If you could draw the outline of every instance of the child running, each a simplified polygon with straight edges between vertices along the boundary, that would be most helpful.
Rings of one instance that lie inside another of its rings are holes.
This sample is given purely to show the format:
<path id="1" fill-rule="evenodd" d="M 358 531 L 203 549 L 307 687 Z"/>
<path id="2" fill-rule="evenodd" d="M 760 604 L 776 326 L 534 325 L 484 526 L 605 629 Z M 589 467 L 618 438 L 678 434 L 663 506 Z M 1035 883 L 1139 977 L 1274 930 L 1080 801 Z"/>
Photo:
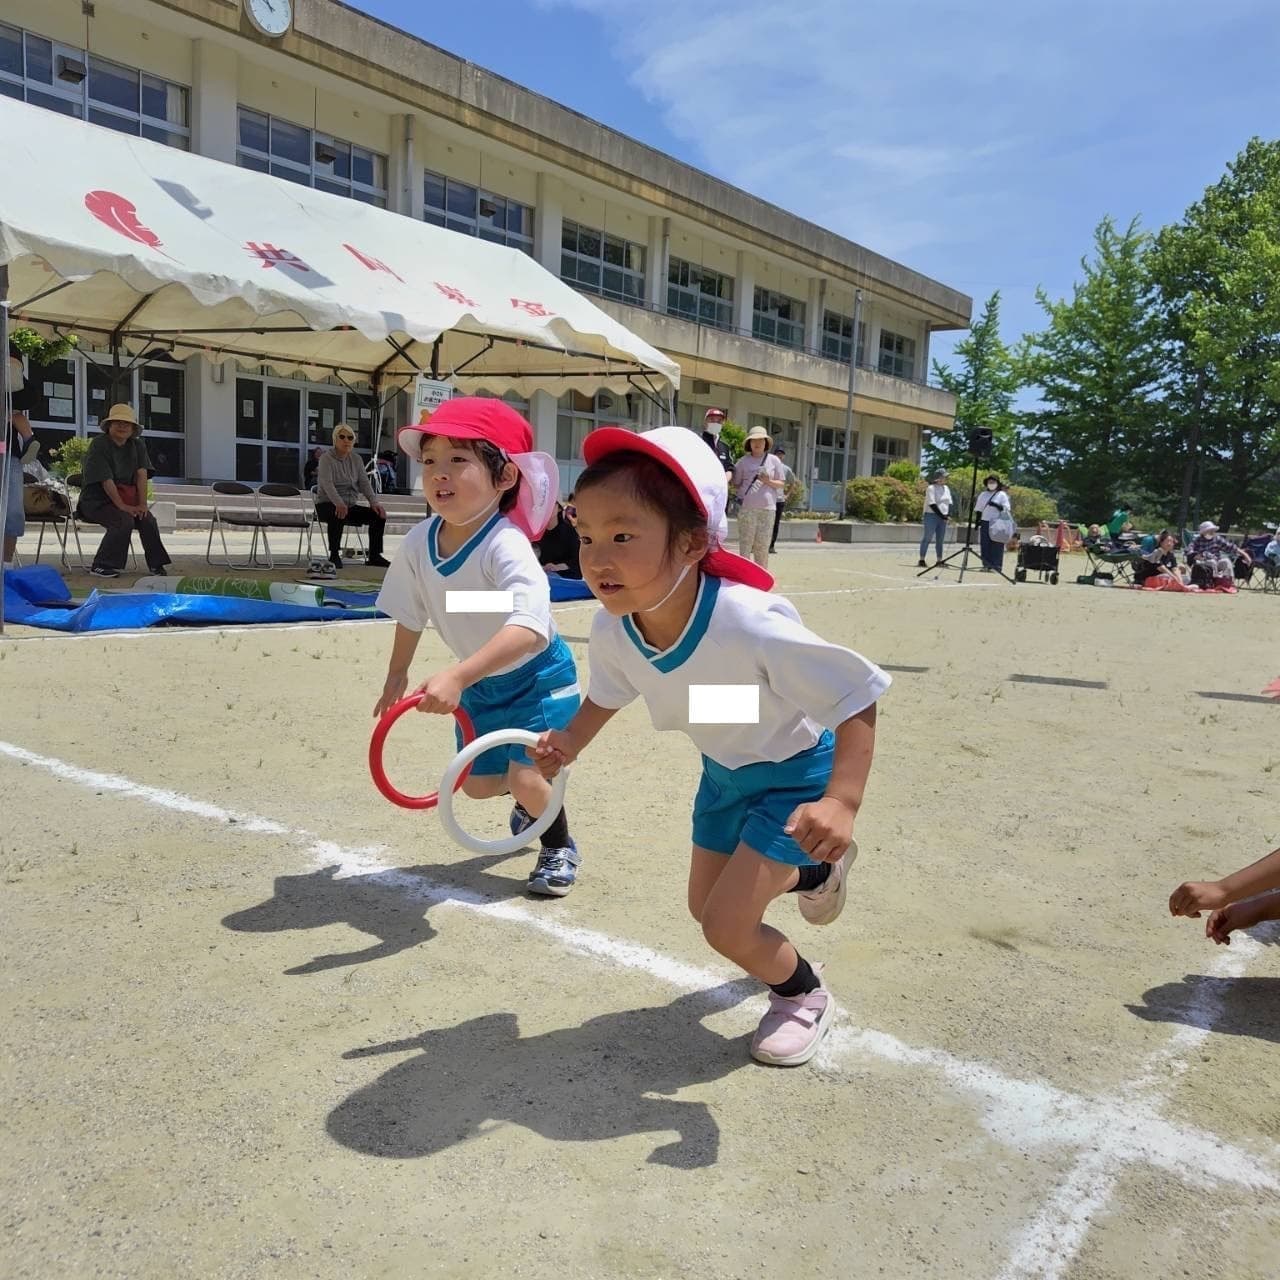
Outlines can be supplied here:
<path id="1" fill-rule="evenodd" d="M 1229 944 L 1232 931 L 1250 928 L 1264 921 L 1280 919 L 1280 848 L 1258 861 L 1220 880 L 1211 882 L 1185 882 L 1174 891 L 1169 902 L 1170 915 L 1199 918 L 1204 911 L 1211 913 L 1205 925 L 1205 935 L 1217 944 Z"/>
<path id="2" fill-rule="evenodd" d="M 406 694 L 409 668 L 424 628 L 432 622 L 458 661 L 422 683 L 419 711 L 450 715 L 459 705 L 471 716 L 477 736 L 506 727 L 540 732 L 565 725 L 581 704 L 574 660 L 551 620 L 549 583 L 530 544 L 546 527 L 559 489 L 555 459 L 533 451 L 532 428 L 520 414 L 496 398 L 458 398 L 443 404 L 429 419 L 399 431 L 399 447 L 423 465 L 422 488 L 433 515 L 410 530 L 385 577 L 376 606 L 397 622 L 386 681 L 373 713 L 377 718 Z M 545 812 L 551 788 L 521 747 L 498 747 L 479 755 L 462 790 L 475 799 L 514 795 L 511 829 L 517 835 Z M 573 889 L 581 859 L 562 809 L 541 839 L 541 851 L 526 886 L 531 894 L 562 897 Z M 465 591 L 511 592 L 512 607 L 509 612 L 450 611 L 448 594 Z"/>
<path id="3" fill-rule="evenodd" d="M 762 923 L 766 909 L 782 894 L 798 891 L 800 912 L 812 924 L 830 924 L 845 902 L 848 866 L 857 853 L 852 834 L 873 754 L 877 699 L 890 685 L 890 676 L 865 659 L 808 631 L 788 600 L 766 594 L 774 582 L 764 569 L 723 549 L 727 487 L 722 465 L 696 434 L 669 425 L 638 434 L 606 426 L 587 435 L 582 452 L 589 466 L 576 483 L 575 500 L 583 577 L 604 606 L 594 622 L 589 647 L 591 675 L 587 699 L 567 727 L 543 733 L 534 755 L 546 777 L 576 759 L 615 713 L 639 696 L 646 701 L 655 728 L 685 731 L 702 752 L 703 769 L 693 808 L 688 905 L 711 947 L 771 987 L 769 1006 L 751 1043 L 751 1055 L 762 1063 L 794 1067 L 810 1060 L 830 1025 L 836 1007 L 819 973 L 777 929 Z M 695 686 L 748 685 L 758 697 L 758 719 L 750 723 L 706 723 L 692 716 Z"/>

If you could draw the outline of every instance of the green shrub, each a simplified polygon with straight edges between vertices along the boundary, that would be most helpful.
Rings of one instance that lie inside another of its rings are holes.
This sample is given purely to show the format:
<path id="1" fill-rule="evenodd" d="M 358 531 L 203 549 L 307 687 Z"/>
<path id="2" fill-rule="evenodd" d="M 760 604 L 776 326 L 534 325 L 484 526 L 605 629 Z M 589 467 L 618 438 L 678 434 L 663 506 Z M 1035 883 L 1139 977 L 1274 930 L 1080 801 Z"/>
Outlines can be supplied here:
<path id="1" fill-rule="evenodd" d="M 847 482 L 846 490 L 846 505 L 847 513 L 854 518 L 874 522 L 885 522 L 889 518 L 885 503 L 885 492 L 879 478 L 867 477 L 857 477 Z"/>
<path id="2" fill-rule="evenodd" d="M 721 429 L 720 438 L 729 450 L 731 458 L 736 462 L 745 451 L 745 441 L 746 429 L 731 421 L 726 420 Z"/>
<path id="3" fill-rule="evenodd" d="M 1038 489 L 1017 485 L 1009 485 L 1008 490 L 1015 522 L 1021 527 L 1035 526 L 1041 521 L 1057 520 L 1059 516 L 1057 505 L 1053 498 Z"/>
<path id="4" fill-rule="evenodd" d="M 83 471 L 84 461 L 92 440 L 86 437 L 70 437 L 50 452 L 51 471 L 65 480 L 68 475 Z"/>
<path id="5" fill-rule="evenodd" d="M 918 466 L 906 460 L 900 460 L 887 465 L 884 475 L 904 483 L 914 488 L 917 482 L 923 483 L 923 478 Z"/>
<path id="6" fill-rule="evenodd" d="M 920 519 L 922 511 L 921 496 L 915 492 L 914 488 L 901 480 L 887 474 L 876 478 L 883 495 L 883 503 L 889 520 L 900 523 Z"/>
<path id="7" fill-rule="evenodd" d="M 808 498 L 806 487 L 796 477 L 787 482 L 784 491 L 784 513 L 806 510 Z"/>

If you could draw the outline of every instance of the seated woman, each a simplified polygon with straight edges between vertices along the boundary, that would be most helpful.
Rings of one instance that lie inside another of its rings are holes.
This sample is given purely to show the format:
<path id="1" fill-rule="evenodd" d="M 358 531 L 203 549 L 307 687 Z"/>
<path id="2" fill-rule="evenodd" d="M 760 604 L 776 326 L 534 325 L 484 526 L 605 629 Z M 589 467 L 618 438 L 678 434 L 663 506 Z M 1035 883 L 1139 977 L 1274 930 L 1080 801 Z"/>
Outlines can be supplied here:
<path id="1" fill-rule="evenodd" d="M 102 525 L 107 530 L 95 554 L 90 572 L 94 577 L 115 578 L 125 569 L 132 535 L 136 530 L 140 537 L 148 570 L 154 576 L 163 576 L 171 560 L 162 542 L 158 525 L 147 504 L 147 484 L 151 465 L 135 412 L 129 404 L 121 403 L 112 406 L 100 423 L 101 434 L 92 441 L 84 459 L 78 514 L 87 522 Z"/>
<path id="2" fill-rule="evenodd" d="M 325 522 L 331 562 L 336 570 L 341 567 L 341 541 L 346 525 L 366 525 L 370 528 L 368 553 L 365 564 L 384 568 L 390 564 L 382 555 L 386 519 L 385 510 L 376 499 L 362 460 L 354 450 L 355 432 L 349 425 L 340 422 L 333 430 L 333 447 L 321 455 L 318 466 L 316 514 Z"/>
<path id="3" fill-rule="evenodd" d="M 555 512 L 542 537 L 534 546 L 539 562 L 548 573 L 555 572 L 566 578 L 581 579 L 579 536 L 569 517 L 570 508 L 557 501 Z"/>
<path id="4" fill-rule="evenodd" d="M 1144 549 L 1137 560 L 1134 574 L 1136 584 L 1140 586 L 1155 585 L 1156 580 L 1173 579 L 1181 586 L 1187 586 L 1187 571 L 1184 566 L 1178 566 L 1175 553 L 1178 538 L 1166 528 L 1153 540 L 1154 544 L 1150 549 Z M 1165 587 L 1165 583 L 1160 581 L 1159 586 Z"/>

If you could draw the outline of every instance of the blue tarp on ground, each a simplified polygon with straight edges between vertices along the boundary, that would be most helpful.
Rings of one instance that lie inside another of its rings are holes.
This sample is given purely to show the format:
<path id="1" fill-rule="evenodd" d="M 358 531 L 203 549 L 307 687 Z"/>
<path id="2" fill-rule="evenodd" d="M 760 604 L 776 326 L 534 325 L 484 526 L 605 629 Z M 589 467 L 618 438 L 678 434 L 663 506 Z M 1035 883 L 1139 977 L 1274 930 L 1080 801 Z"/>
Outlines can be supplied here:
<path id="1" fill-rule="evenodd" d="M 382 618 L 372 607 L 374 595 L 325 586 L 325 595 L 335 606 L 313 607 L 228 597 L 145 593 L 106 595 L 95 590 L 83 604 L 72 604 L 70 590 L 52 567 L 36 565 L 4 572 L 4 607 L 6 623 L 71 632 L 135 629 L 161 625 L 236 625 Z"/>
<path id="2" fill-rule="evenodd" d="M 234 625 L 383 618 L 372 608 L 376 593 L 352 591 L 325 585 L 325 599 L 334 606 L 315 607 L 218 596 L 137 593 L 103 594 L 95 590 L 85 602 L 73 605 L 70 591 L 56 570 L 48 566 L 37 565 L 4 572 L 4 613 L 6 622 L 67 632 L 136 629 L 162 625 Z M 559 602 L 593 598 L 584 582 L 550 574 L 551 600 Z"/>

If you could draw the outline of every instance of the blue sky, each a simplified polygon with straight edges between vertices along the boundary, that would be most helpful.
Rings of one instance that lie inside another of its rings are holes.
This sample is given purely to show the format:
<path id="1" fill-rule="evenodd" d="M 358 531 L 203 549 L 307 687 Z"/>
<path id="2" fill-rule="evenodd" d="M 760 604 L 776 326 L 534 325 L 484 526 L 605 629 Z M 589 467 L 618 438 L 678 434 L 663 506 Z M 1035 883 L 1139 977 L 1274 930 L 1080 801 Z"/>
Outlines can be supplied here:
<path id="1" fill-rule="evenodd" d="M 1272 0 L 969 0 L 787 0 L 491 0 L 479 5 L 422 5 L 419 0 L 357 0 L 358 7 L 974 296 L 976 311 L 995 287 L 1002 291 L 1005 338 L 1012 340 L 1041 321 L 1033 290 L 1068 293 L 1098 219 L 1109 212 L 1122 224 L 1136 214 L 1152 229 L 1177 218 L 1254 134 L 1280 134 L 1280 7 Z M 952 343 L 939 334 L 933 352 L 944 356 Z"/>

